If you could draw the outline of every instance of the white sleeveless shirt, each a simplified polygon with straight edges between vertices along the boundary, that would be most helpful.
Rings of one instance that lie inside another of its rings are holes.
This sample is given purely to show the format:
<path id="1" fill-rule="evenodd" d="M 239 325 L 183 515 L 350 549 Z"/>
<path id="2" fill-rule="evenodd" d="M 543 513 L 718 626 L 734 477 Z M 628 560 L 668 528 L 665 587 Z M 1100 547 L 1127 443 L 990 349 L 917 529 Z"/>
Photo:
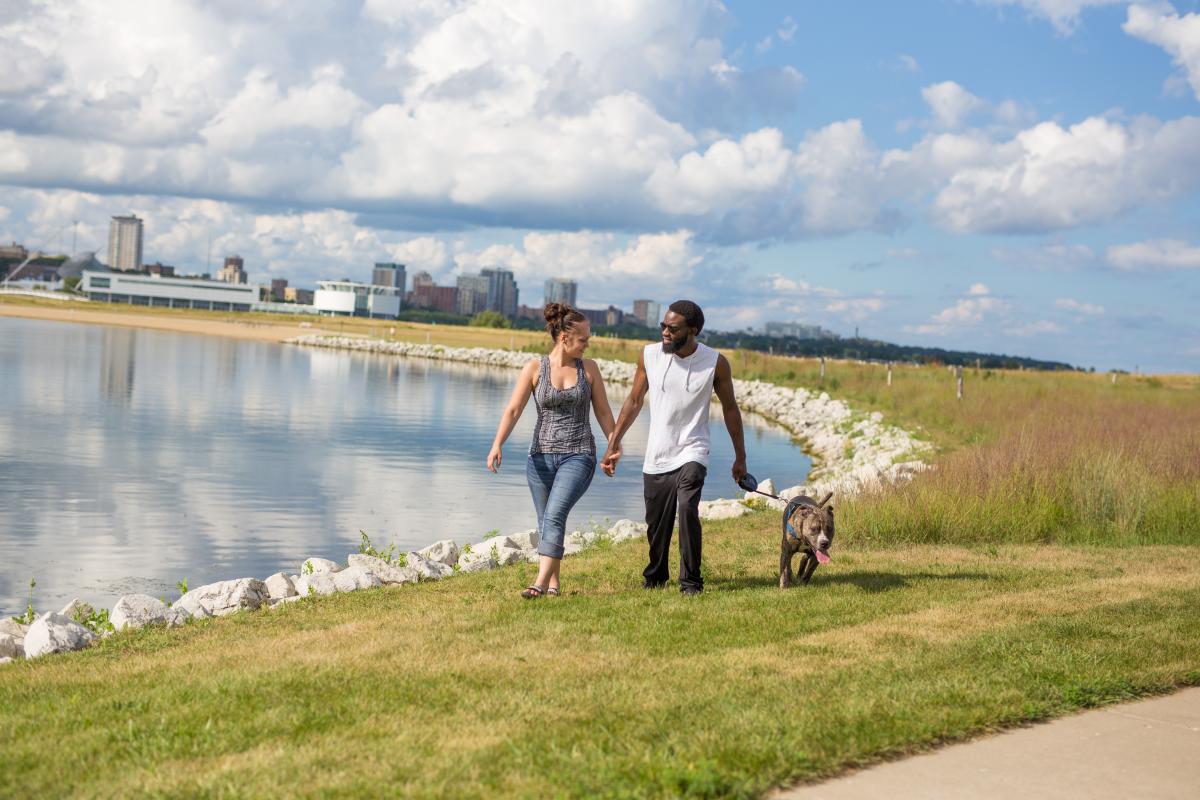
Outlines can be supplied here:
<path id="1" fill-rule="evenodd" d="M 645 346 L 643 360 L 649 382 L 650 426 L 643 471 L 649 474 L 659 474 L 672 471 L 692 461 L 708 466 L 710 447 L 709 412 L 718 355 L 716 350 L 698 342 L 694 354 L 685 358 L 663 352 L 661 342 Z"/>

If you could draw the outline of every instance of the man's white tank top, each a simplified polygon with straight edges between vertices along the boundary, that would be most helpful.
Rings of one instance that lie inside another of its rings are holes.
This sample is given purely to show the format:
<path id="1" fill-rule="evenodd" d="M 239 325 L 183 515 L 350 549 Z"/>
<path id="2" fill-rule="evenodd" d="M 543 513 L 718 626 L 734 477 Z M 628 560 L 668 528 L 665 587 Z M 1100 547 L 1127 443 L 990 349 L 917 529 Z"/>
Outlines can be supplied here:
<path id="1" fill-rule="evenodd" d="M 709 413 L 718 353 L 712 348 L 698 342 L 696 352 L 685 358 L 663 352 L 661 342 L 645 346 L 643 360 L 649 382 L 650 424 L 643 471 L 649 474 L 659 474 L 672 471 L 692 461 L 708 466 L 710 448 Z"/>

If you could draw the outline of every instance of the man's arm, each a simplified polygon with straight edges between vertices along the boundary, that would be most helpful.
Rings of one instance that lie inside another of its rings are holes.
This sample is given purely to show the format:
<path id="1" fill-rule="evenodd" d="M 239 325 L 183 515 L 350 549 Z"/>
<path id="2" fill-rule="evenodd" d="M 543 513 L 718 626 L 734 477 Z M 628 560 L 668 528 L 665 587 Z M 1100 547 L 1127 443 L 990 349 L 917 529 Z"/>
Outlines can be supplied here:
<path id="1" fill-rule="evenodd" d="M 730 364 L 724 355 L 718 354 L 714 380 L 714 390 L 721 404 L 724 421 L 732 441 L 735 457 L 731 472 L 735 483 L 747 474 L 742 418 L 735 398 Z"/>
<path id="2" fill-rule="evenodd" d="M 610 476 L 614 474 L 617 463 L 622 456 L 621 442 L 624 435 L 639 415 L 648 389 L 648 379 L 644 363 L 644 354 L 640 352 L 631 391 L 620 411 L 616 424 L 609 438 L 608 447 L 601 461 L 601 467 L 606 474 Z"/>

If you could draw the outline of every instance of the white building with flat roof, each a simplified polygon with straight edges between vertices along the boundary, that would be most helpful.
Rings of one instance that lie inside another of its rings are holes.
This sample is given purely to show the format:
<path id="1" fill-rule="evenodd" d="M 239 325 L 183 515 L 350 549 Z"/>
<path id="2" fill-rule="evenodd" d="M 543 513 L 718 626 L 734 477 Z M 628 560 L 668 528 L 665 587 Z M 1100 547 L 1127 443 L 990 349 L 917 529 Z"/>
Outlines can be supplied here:
<path id="1" fill-rule="evenodd" d="M 84 270 L 78 289 L 93 301 L 149 306 L 227 311 L 250 311 L 252 306 L 258 302 L 258 289 L 254 286 L 230 284 L 210 280 Z"/>
<path id="2" fill-rule="evenodd" d="M 396 318 L 400 312 L 403 289 L 395 286 L 370 285 L 349 281 L 318 281 L 313 301 L 314 308 L 322 314 L 372 317 L 377 318 Z"/>

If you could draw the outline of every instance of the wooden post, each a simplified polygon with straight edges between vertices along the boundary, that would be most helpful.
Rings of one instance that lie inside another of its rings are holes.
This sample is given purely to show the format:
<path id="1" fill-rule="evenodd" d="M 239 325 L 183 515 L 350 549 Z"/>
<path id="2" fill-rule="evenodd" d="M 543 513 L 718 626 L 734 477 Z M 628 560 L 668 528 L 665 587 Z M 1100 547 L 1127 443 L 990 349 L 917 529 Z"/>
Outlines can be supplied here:
<path id="1" fill-rule="evenodd" d="M 956 380 L 956 390 L 957 398 L 960 402 L 963 398 L 963 374 L 962 367 L 958 366 L 955 370 Z"/>
<path id="2" fill-rule="evenodd" d="M 889 361 L 887 364 L 887 386 L 891 388 L 892 382 L 892 363 Z"/>
<path id="3" fill-rule="evenodd" d="M 1115 386 L 1117 379 L 1117 375 L 1114 371 L 1111 375 L 1111 384 Z"/>
<path id="4" fill-rule="evenodd" d="M 980 358 L 976 358 L 975 362 L 976 369 L 979 370 L 981 369 L 981 360 Z"/>
<path id="5" fill-rule="evenodd" d="M 825 357 L 821 355 L 820 360 L 820 380 L 824 382 L 826 369 L 825 366 Z"/>

